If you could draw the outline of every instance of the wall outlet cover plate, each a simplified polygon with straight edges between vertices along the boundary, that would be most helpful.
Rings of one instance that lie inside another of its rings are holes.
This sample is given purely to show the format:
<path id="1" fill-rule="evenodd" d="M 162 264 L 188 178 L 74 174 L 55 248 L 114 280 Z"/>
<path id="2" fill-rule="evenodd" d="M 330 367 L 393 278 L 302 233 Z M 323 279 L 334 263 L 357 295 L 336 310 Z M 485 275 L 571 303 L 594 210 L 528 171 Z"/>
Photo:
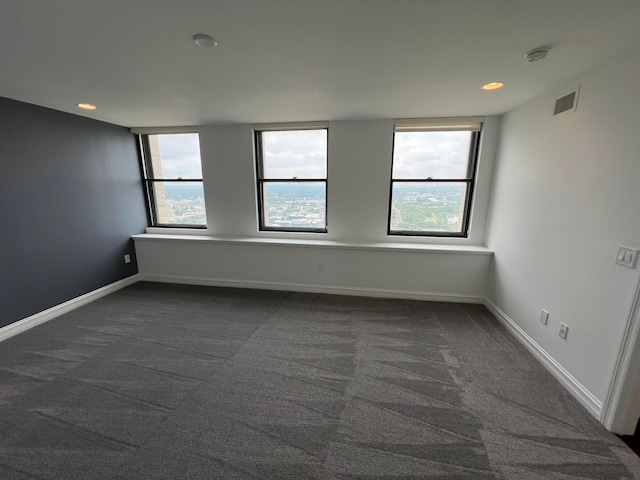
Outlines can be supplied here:
<path id="1" fill-rule="evenodd" d="M 638 254 L 638 249 L 633 249 L 633 248 L 620 245 L 617 250 L 615 262 L 623 266 L 631 268 L 635 268 L 637 262 Z"/>

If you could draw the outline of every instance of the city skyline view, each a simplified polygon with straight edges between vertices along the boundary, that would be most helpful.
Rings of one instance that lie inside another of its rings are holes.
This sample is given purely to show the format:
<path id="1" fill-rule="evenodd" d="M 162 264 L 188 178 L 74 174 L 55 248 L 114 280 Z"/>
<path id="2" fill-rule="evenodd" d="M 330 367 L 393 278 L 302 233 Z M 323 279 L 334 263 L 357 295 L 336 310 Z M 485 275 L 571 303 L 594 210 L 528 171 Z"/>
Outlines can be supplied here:
<path id="1" fill-rule="evenodd" d="M 394 186 L 391 213 L 390 231 L 404 232 L 460 232 L 462 228 L 464 201 L 467 186 L 463 183 L 399 183 Z M 266 227 L 288 229 L 324 229 L 326 225 L 326 197 L 324 184 L 309 182 L 286 182 L 266 185 L 264 198 L 265 216 L 264 223 Z M 176 183 L 168 182 L 163 184 L 165 192 L 165 208 L 169 224 L 189 226 L 194 225 L 207 225 L 203 187 L 200 183 Z"/>

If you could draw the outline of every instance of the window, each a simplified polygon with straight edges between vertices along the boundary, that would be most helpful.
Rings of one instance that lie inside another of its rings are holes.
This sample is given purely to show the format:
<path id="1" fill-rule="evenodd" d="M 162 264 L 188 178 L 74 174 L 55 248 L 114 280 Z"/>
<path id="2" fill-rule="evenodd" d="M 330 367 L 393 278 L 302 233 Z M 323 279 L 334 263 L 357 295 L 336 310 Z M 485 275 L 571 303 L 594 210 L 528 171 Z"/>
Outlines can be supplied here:
<path id="1" fill-rule="evenodd" d="M 153 226 L 202 228 L 206 228 L 206 216 L 199 144 L 199 137 L 197 133 L 172 133 L 168 134 L 149 134 L 141 135 L 141 139 L 148 206 Z"/>
<path id="2" fill-rule="evenodd" d="M 469 119 L 429 120 L 397 120 L 395 125 L 388 230 L 389 235 L 412 235 L 466 237 L 468 232 L 480 131 L 483 118 L 474 117 Z"/>
<path id="3" fill-rule="evenodd" d="M 265 231 L 308 232 L 327 232 L 326 198 L 327 194 L 327 127 L 313 127 L 293 129 L 255 129 L 255 138 L 258 199 L 259 229 Z"/>

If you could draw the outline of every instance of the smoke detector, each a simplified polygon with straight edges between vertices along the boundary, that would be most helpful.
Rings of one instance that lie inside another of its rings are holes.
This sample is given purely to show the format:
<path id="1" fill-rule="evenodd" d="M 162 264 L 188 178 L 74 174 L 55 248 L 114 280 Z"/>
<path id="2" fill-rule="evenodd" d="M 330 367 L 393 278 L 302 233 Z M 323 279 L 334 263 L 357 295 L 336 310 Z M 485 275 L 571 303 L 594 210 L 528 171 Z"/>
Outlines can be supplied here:
<path id="1" fill-rule="evenodd" d="M 201 47 L 213 47 L 217 46 L 218 42 L 214 38 L 209 35 L 205 34 L 197 34 L 192 37 L 195 44 Z"/>
<path id="2" fill-rule="evenodd" d="M 539 47 L 525 54 L 525 58 L 529 64 L 530 63 L 544 59 L 547 55 L 550 50 L 550 47 Z"/>

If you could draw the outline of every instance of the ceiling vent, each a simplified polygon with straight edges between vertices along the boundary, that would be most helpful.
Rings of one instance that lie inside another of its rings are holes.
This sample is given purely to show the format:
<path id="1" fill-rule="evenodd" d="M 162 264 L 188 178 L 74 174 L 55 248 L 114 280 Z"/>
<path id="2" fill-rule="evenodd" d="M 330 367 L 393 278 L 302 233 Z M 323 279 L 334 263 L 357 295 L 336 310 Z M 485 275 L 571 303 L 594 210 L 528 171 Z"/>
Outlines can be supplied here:
<path id="1" fill-rule="evenodd" d="M 554 116 L 564 112 L 572 110 L 576 110 L 577 106 L 579 87 L 570 93 L 556 100 L 554 110 Z"/>

